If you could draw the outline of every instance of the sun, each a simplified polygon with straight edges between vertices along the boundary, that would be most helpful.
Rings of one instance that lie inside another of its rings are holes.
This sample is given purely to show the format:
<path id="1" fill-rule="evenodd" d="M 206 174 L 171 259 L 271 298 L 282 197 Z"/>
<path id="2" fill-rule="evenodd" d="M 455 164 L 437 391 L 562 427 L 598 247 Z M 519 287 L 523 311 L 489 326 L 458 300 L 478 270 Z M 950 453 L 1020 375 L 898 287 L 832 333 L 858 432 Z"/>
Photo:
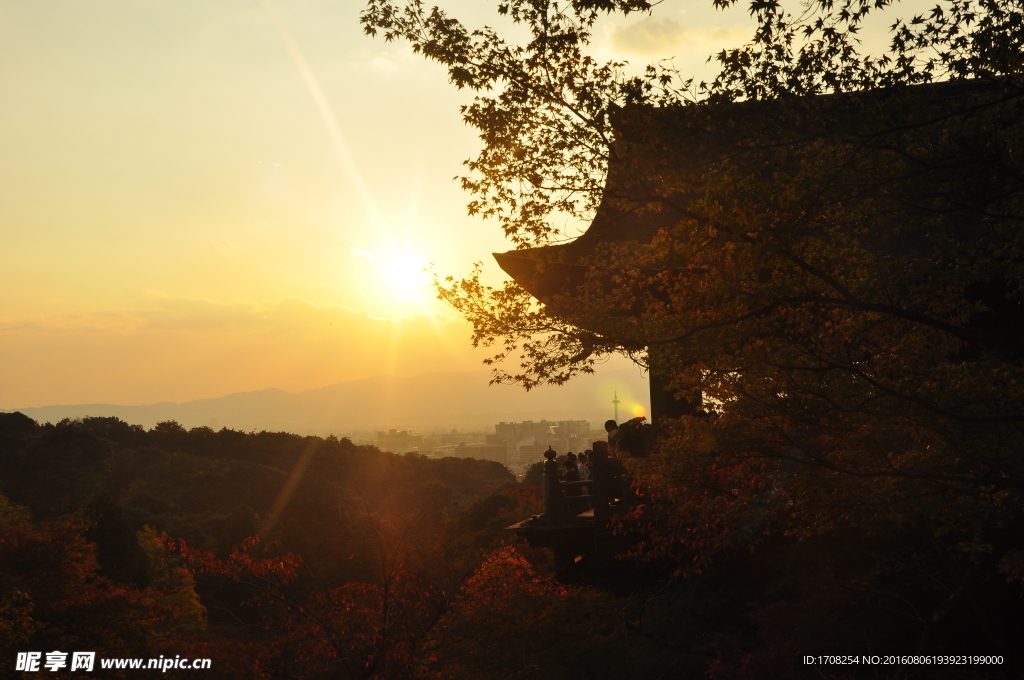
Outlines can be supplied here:
<path id="1" fill-rule="evenodd" d="M 380 257 L 369 251 L 351 247 L 351 253 L 372 263 L 373 267 L 373 275 L 369 281 L 373 281 L 373 291 L 378 293 L 381 297 L 388 297 L 393 301 L 405 303 L 413 303 L 418 307 L 423 307 L 432 296 L 428 294 L 431 289 L 432 278 L 428 270 L 430 264 L 426 258 L 409 251 L 400 250 L 392 251 L 385 257 Z"/>
<path id="2" fill-rule="evenodd" d="M 425 260 L 410 253 L 396 253 L 389 258 L 381 262 L 384 277 L 393 295 L 401 299 L 409 299 L 421 296 L 430 282 L 430 278 L 426 269 L 428 265 Z"/>

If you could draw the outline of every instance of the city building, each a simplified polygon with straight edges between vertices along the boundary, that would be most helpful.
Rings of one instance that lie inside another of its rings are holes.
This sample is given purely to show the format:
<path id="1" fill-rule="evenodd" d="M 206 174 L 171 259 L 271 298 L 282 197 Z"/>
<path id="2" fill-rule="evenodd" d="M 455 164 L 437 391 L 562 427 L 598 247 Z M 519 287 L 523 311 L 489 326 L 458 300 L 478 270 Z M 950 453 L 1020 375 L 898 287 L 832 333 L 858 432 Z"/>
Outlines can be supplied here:
<path id="1" fill-rule="evenodd" d="M 507 466 L 510 464 L 507 445 L 501 444 L 483 444 L 476 443 L 472 444 L 460 444 L 454 448 L 452 455 L 457 458 L 471 458 L 495 461 Z"/>
<path id="2" fill-rule="evenodd" d="M 423 437 L 415 434 L 412 430 L 402 430 L 390 429 L 386 432 L 382 431 L 378 431 L 376 445 L 381 451 L 389 451 L 397 453 L 403 453 L 413 451 L 420 451 L 423 444 Z"/>
<path id="3" fill-rule="evenodd" d="M 495 425 L 495 434 L 487 437 L 488 443 L 504 443 L 508 452 L 508 466 L 514 468 L 525 467 L 542 459 L 542 454 L 549 446 L 561 454 L 569 451 L 580 452 L 590 447 L 591 431 L 589 422 L 572 420 L 562 421 L 552 421 L 542 420 L 538 422 L 532 421 L 525 421 L 517 423 L 502 422 Z"/>

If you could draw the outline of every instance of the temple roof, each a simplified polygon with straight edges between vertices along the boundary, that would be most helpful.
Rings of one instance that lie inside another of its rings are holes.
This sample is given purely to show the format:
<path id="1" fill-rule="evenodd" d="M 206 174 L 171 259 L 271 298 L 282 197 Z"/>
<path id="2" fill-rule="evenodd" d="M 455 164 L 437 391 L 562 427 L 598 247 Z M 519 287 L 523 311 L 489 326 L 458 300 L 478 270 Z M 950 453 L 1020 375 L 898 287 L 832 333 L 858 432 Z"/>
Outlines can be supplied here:
<path id="1" fill-rule="evenodd" d="M 848 94 L 735 103 L 658 107 L 636 105 L 611 111 L 614 136 L 602 200 L 587 231 L 570 243 L 494 253 L 497 262 L 517 283 L 546 304 L 557 294 L 573 294 L 589 274 L 609 266 L 605 256 L 611 246 L 631 245 L 640 253 L 658 233 L 669 231 L 685 220 L 707 220 L 711 205 L 735 200 L 731 193 L 745 186 L 784 190 L 788 182 L 807 181 L 807 176 L 799 177 L 801 159 L 835 157 L 843 191 L 829 200 L 877 200 L 881 190 L 871 171 L 857 173 L 858 168 L 870 169 L 884 150 L 890 149 L 892 135 L 912 136 L 917 129 L 938 138 L 943 132 L 935 123 L 954 115 L 968 115 L 980 100 L 993 101 L 1005 96 L 1010 87 L 990 81 L 972 80 Z M 872 228 L 886 236 L 871 240 L 870 247 L 895 252 L 918 248 L 938 229 L 948 229 L 954 238 L 961 238 L 975 222 L 954 210 L 944 226 L 929 220 L 926 233 L 912 228 L 880 229 L 877 218 Z M 889 220 L 911 225 L 927 209 L 933 195 L 905 195 Z M 914 185 L 906 190 L 927 193 L 950 179 L 947 173 Z M 684 264 L 640 258 L 634 266 L 643 269 L 683 268 Z M 859 164 L 846 168 L 847 155 Z M 618 258 L 615 267 L 631 266 Z"/>

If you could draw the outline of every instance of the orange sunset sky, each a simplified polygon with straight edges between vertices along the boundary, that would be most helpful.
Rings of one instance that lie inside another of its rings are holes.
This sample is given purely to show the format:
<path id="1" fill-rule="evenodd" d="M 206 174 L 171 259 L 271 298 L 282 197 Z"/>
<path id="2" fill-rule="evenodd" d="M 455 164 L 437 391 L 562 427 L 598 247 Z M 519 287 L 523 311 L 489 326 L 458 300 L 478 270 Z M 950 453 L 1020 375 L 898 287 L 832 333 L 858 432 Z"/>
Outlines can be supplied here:
<path id="1" fill-rule="evenodd" d="M 473 132 L 460 121 L 457 107 L 469 97 L 448 85 L 443 69 L 412 54 L 407 47 L 364 37 L 358 24 L 359 0 L 0 0 L 0 408 L 95 402 L 128 404 L 195 399 L 269 387 L 295 391 L 381 374 L 405 375 L 480 368 L 482 353 L 470 350 L 467 327 L 435 299 L 421 268 L 433 262 L 441 274 L 464 275 L 478 259 L 497 277 L 489 252 L 509 249 L 495 224 L 466 216 L 467 197 L 452 179 L 479 147 Z M 652 16 L 611 17 L 598 25 L 593 52 L 601 58 L 629 59 L 635 65 L 674 55 L 682 72 L 708 78 L 707 54 L 743 42 L 751 27 L 744 8 L 717 13 L 709 3 L 672 0 L 660 4 Z M 488 1 L 472 0 L 444 5 L 467 24 L 501 24 Z"/>

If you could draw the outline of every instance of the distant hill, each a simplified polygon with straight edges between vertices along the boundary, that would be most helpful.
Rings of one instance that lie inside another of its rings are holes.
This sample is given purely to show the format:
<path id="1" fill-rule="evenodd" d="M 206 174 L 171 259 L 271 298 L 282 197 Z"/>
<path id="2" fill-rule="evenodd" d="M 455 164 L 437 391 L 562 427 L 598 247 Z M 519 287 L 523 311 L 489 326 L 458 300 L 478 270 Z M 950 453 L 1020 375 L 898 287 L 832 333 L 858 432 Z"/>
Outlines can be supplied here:
<path id="1" fill-rule="evenodd" d="M 149 428 L 161 421 L 175 420 L 187 428 L 202 426 L 247 430 L 287 431 L 302 434 L 338 434 L 387 428 L 489 428 L 499 421 L 584 419 L 596 427 L 612 416 L 611 400 L 617 390 L 622 419 L 639 405 L 649 414 L 649 396 L 647 382 L 638 369 L 624 368 L 577 378 L 560 387 L 541 387 L 528 392 L 514 385 L 488 385 L 489 371 L 435 373 L 409 377 L 380 376 L 294 393 L 271 389 L 179 403 L 165 402 L 143 405 L 80 404 L 15 409 L 42 423 L 91 416 L 112 416 Z"/>

